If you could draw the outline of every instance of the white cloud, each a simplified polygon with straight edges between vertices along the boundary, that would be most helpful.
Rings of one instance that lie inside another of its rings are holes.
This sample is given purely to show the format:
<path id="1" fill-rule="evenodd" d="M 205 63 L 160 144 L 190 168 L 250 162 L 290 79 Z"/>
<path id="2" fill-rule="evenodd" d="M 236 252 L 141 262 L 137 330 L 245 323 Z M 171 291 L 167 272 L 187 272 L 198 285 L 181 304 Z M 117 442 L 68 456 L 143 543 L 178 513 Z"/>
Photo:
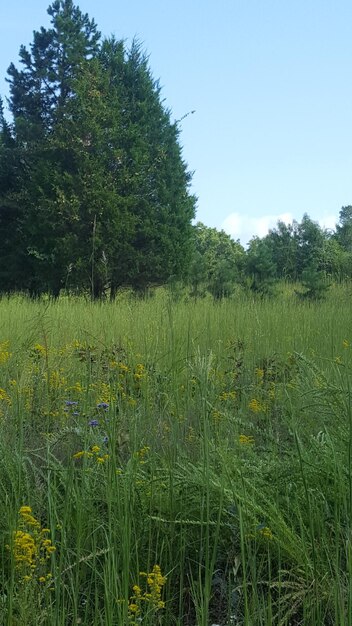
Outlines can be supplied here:
<path id="1" fill-rule="evenodd" d="M 318 219 L 318 222 L 321 227 L 325 229 L 331 230 L 335 230 L 336 224 L 338 223 L 339 219 L 336 215 L 329 214 L 325 214 L 322 218 Z"/>
<path id="2" fill-rule="evenodd" d="M 220 227 L 234 239 L 239 239 L 244 246 L 249 242 L 252 237 L 257 236 L 261 238 L 268 234 L 269 230 L 275 227 L 279 220 L 287 224 L 292 223 L 294 218 L 290 212 L 273 215 L 266 215 L 259 217 L 250 217 L 237 212 L 233 212 L 225 218 L 225 219 Z M 321 227 L 325 229 L 334 230 L 338 219 L 334 214 L 326 214 L 317 219 L 312 217 L 313 221 L 317 221 Z M 301 219 L 296 218 L 298 222 Z"/>
<path id="3" fill-rule="evenodd" d="M 293 222 L 293 217 L 291 213 L 286 213 L 274 215 L 265 215 L 257 218 L 244 215 L 237 212 L 234 212 L 227 216 L 222 224 L 221 228 L 235 239 L 240 239 L 245 246 L 253 236 L 264 237 L 269 231 L 269 229 L 274 228 L 279 220 L 287 224 Z"/>

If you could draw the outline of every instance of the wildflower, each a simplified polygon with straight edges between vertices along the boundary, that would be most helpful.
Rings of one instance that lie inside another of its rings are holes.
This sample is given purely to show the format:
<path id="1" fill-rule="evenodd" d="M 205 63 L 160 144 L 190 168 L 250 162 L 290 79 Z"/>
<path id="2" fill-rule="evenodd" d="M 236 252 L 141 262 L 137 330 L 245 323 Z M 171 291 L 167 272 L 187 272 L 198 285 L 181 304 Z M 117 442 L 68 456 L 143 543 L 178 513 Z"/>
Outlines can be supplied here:
<path id="1" fill-rule="evenodd" d="M 268 391 L 268 396 L 270 400 L 275 400 L 275 384 L 276 383 L 272 382 Z"/>
<path id="2" fill-rule="evenodd" d="M 139 585 L 134 585 L 133 588 L 134 593 L 138 599 L 139 598 L 140 598 L 142 594 L 141 589 Z"/>
<path id="3" fill-rule="evenodd" d="M 7 340 L 8 341 L 0 342 L 0 365 L 6 363 L 11 356 L 11 354 L 8 349 L 9 347 L 9 341 Z"/>
<path id="4" fill-rule="evenodd" d="M 256 376 L 261 384 L 262 380 L 263 382 L 264 374 L 264 370 L 261 368 L 256 368 L 255 371 Z"/>
<path id="5" fill-rule="evenodd" d="M 153 610 L 155 612 L 164 608 L 166 603 L 161 598 L 162 588 L 166 582 L 166 576 L 163 576 L 159 565 L 154 565 L 151 572 L 140 572 L 139 576 L 145 579 L 146 588 L 143 592 L 141 586 L 137 584 L 133 586 L 133 594 L 130 598 L 128 608 L 131 619 L 141 614 L 143 604 L 147 605 L 147 611 Z"/>
<path id="6" fill-rule="evenodd" d="M 5 390 L 5 389 L 0 388 L 0 401 L 3 401 L 7 403 L 7 404 L 11 404 L 11 399 Z"/>
<path id="7" fill-rule="evenodd" d="M 67 407 L 76 406 L 78 405 L 78 401 L 75 401 L 67 400 L 66 399 L 65 404 Z"/>
<path id="8" fill-rule="evenodd" d="M 100 451 L 100 447 L 96 445 L 94 445 L 93 447 L 92 445 L 91 451 L 94 453 L 98 453 Z"/>
<path id="9" fill-rule="evenodd" d="M 146 374 L 145 372 L 145 368 L 143 364 L 140 363 L 136 365 L 135 369 L 134 378 L 136 382 L 137 382 L 144 378 Z"/>
<path id="10" fill-rule="evenodd" d="M 38 343 L 33 346 L 32 353 L 35 356 L 40 357 L 44 357 L 47 355 L 47 351 L 46 347 Z"/>
<path id="11" fill-rule="evenodd" d="M 80 382 L 78 380 L 70 389 L 78 393 L 82 393 L 84 390 Z"/>
<path id="12" fill-rule="evenodd" d="M 138 457 L 140 464 L 144 464 L 146 462 L 145 458 L 149 451 L 150 451 L 150 447 L 149 446 L 145 446 L 140 449 L 140 450 L 136 452 L 136 456 Z"/>
<path id="13" fill-rule="evenodd" d="M 50 375 L 49 380 L 49 385 L 52 389 L 57 390 L 66 385 L 66 380 L 62 374 L 62 370 L 53 370 Z"/>
<path id="14" fill-rule="evenodd" d="M 223 415 L 219 410 L 215 409 L 212 412 L 212 416 L 215 422 L 218 422 L 222 420 L 223 416 Z"/>
<path id="15" fill-rule="evenodd" d="M 99 423 L 97 419 L 93 419 L 89 421 L 88 424 L 91 427 L 95 427 L 99 426 Z"/>
<path id="16" fill-rule="evenodd" d="M 79 451 L 73 455 L 73 459 L 80 459 L 86 454 L 85 451 Z"/>
<path id="17" fill-rule="evenodd" d="M 344 339 L 342 343 L 343 348 L 347 349 L 350 345 L 349 341 L 346 339 Z"/>
<path id="18" fill-rule="evenodd" d="M 31 506 L 25 505 L 19 509 L 19 518 L 18 527 L 13 534 L 13 538 L 12 549 L 16 571 L 19 576 L 19 580 L 23 582 L 28 582 L 34 578 L 41 582 L 45 582 L 46 578 L 44 574 L 43 569 L 53 553 L 56 549 L 49 537 L 50 531 L 48 528 L 41 528 L 40 522 L 33 516 Z"/>
<path id="19" fill-rule="evenodd" d="M 32 512 L 32 510 L 30 506 L 22 506 L 21 508 L 20 506 L 19 514 L 22 515 L 27 514 L 31 514 Z"/>
<path id="20" fill-rule="evenodd" d="M 266 539 L 271 540 L 273 539 L 273 534 L 270 528 L 265 526 L 260 526 L 259 529 L 260 534 Z"/>
<path id="21" fill-rule="evenodd" d="M 96 408 L 99 409 L 101 409 L 108 410 L 109 406 L 109 403 L 105 402 L 100 402 L 102 403 L 97 404 Z"/>
<path id="22" fill-rule="evenodd" d="M 252 436 L 247 436 L 243 434 L 242 433 L 239 437 L 239 443 L 242 445 L 250 445 L 254 444 L 254 437 Z"/>
<path id="23" fill-rule="evenodd" d="M 259 400 L 258 400 L 254 398 L 250 401 L 248 406 L 251 411 L 255 413 L 258 413 L 262 411 L 263 409 L 263 407 Z"/>
<path id="24" fill-rule="evenodd" d="M 221 401 L 234 400 L 235 400 L 237 396 L 236 391 L 231 391 L 227 392 L 225 391 L 220 394 L 219 398 Z"/>

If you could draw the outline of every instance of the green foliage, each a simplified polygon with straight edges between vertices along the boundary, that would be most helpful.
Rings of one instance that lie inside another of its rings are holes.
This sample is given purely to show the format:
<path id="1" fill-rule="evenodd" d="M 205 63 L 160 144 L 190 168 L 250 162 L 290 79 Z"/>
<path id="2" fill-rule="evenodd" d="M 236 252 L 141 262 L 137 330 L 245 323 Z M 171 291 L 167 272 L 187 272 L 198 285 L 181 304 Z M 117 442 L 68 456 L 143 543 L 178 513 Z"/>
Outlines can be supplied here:
<path id="1" fill-rule="evenodd" d="M 336 238 L 339 243 L 346 252 L 352 253 L 352 206 L 350 205 L 341 208 L 339 216 L 339 223 L 336 227 Z"/>
<path id="2" fill-rule="evenodd" d="M 340 279 L 351 277 L 352 270 L 351 253 L 348 248 L 349 216 L 348 207 L 344 207 L 347 211 L 341 210 L 341 225 L 337 227 L 336 233 L 323 229 L 305 213 L 300 224 L 294 220 L 292 224 L 287 225 L 279 221 L 276 228 L 272 229 L 264 239 L 270 250 L 271 257 L 274 264 L 277 277 L 293 281 L 300 280 L 306 269 L 315 264 L 318 271 L 322 271 L 327 275 Z"/>
<path id="3" fill-rule="evenodd" d="M 312 300 L 320 300 L 324 298 L 330 286 L 323 271 L 318 271 L 317 262 L 312 261 L 310 265 L 303 270 L 301 282 L 305 290 L 302 292 L 296 292 L 301 299 Z"/>
<path id="4" fill-rule="evenodd" d="M 297 279 L 299 271 L 297 263 L 298 263 L 298 224 L 295 220 L 292 224 L 285 224 L 284 222 L 278 221 L 276 228 L 272 229 L 264 239 L 270 251 L 271 257 L 276 269 L 275 270 L 277 276 L 281 278 L 295 280 Z"/>
<path id="5" fill-rule="evenodd" d="M 190 294 L 194 297 L 199 297 L 206 290 L 212 295 L 215 300 L 219 300 L 225 297 L 229 297 L 234 291 L 235 284 L 239 282 L 244 258 L 244 250 L 238 241 L 235 241 L 223 231 L 219 231 L 214 228 L 210 228 L 199 222 L 194 226 L 194 250 L 192 263 L 190 268 L 189 281 L 192 289 Z"/>
<path id="6" fill-rule="evenodd" d="M 272 295 L 276 277 L 275 266 L 270 253 L 270 249 L 265 240 L 261 240 L 258 238 L 253 238 L 250 243 L 246 256 L 246 266 L 245 264 L 247 278 L 246 283 L 249 286 L 250 290 L 262 296 Z"/>
<path id="7" fill-rule="evenodd" d="M 348 550 L 351 530 L 351 393 L 349 381 L 352 364 L 350 290 L 334 284 L 326 300 L 307 307 L 295 306 L 293 292 L 280 299 L 256 299 L 241 294 L 238 299 L 225 300 L 220 308 L 208 298 L 197 302 L 171 301 L 167 290 L 157 290 L 152 300 L 126 298 L 118 303 L 90 303 L 82 298 L 65 297 L 48 303 L 17 297 L 0 299 L 0 321 L 3 339 L 0 344 L 0 499 L 3 513 L 0 519 L 0 623 L 33 626 L 53 624 L 130 624 L 142 622 L 149 626 L 229 624 L 235 619 L 241 625 L 286 626 L 305 622 L 311 626 L 347 625 L 350 616 L 352 564 Z"/>
<path id="8" fill-rule="evenodd" d="M 21 233 L 22 242 L 18 257 L 21 281 L 13 283 L 16 289 L 27 289 L 33 294 L 47 292 L 57 295 L 64 286 L 72 290 L 89 291 L 93 297 L 100 297 L 109 289 L 113 297 L 120 286 L 129 285 L 142 291 L 150 284 L 165 283 L 171 275 L 181 277 L 189 264 L 191 249 L 191 221 L 194 216 L 195 199 L 189 192 L 191 177 L 182 158 L 177 124 L 171 122 L 170 113 L 163 106 L 159 85 L 152 77 L 146 56 L 135 41 L 127 51 L 123 43 L 112 38 L 101 42 L 95 23 L 69 0 L 57 0 L 48 8 L 52 27 L 35 32 L 29 52 L 23 45 L 20 50 L 21 71 L 12 64 L 9 69 L 10 105 L 13 121 L 11 128 L 6 126 L 2 117 L 0 165 L 2 203 L 4 207 L 0 215 L 9 235 L 0 256 L 4 275 L 0 289 L 6 292 L 15 274 L 14 267 L 4 264 L 14 247 L 16 231 Z M 9 149 L 13 159 L 6 159 Z"/>

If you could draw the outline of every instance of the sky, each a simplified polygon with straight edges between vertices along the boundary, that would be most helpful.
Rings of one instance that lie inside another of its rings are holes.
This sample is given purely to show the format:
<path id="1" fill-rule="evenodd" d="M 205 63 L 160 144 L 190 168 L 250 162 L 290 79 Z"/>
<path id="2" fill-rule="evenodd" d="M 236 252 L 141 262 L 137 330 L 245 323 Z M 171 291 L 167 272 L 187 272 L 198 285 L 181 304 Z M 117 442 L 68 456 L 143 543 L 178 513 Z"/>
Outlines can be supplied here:
<path id="1" fill-rule="evenodd" d="M 198 198 L 196 219 L 211 227 L 222 229 L 245 245 L 253 235 L 264 236 L 280 219 L 286 222 L 300 220 L 305 212 L 325 228 L 334 229 L 341 207 L 352 203 L 352 0 L 150 0 L 77 0 L 81 10 L 95 20 L 102 35 L 126 40 L 128 45 L 135 36 L 141 42 L 148 55 L 153 76 L 160 80 L 165 105 L 171 110 L 172 119 L 180 120 L 183 156 L 193 174 L 192 191 Z M 30 45 L 34 31 L 49 25 L 48 0 L 17 0 L 4 3 L 0 9 L 0 95 L 7 96 L 6 70 L 11 62 L 17 64 L 20 44 Z"/>

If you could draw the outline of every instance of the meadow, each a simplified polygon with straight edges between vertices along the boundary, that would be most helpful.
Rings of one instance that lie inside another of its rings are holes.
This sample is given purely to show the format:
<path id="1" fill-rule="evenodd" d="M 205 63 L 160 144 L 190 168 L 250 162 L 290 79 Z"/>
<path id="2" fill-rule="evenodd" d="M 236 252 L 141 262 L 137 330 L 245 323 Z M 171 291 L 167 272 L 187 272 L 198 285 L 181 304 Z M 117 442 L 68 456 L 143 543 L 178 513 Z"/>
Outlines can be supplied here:
<path id="1" fill-rule="evenodd" d="M 313 304 L 299 301 L 290 288 L 271 300 L 256 300 L 242 294 L 219 303 L 207 299 L 190 301 L 162 289 L 149 299 L 136 299 L 127 294 L 113 302 L 92 303 L 80 298 L 63 298 L 56 301 L 30 301 L 20 296 L 0 299 L 0 624 L 15 626 L 212 626 L 352 626 L 352 407 L 351 384 L 352 350 L 352 286 L 332 285 L 327 300 Z"/>

